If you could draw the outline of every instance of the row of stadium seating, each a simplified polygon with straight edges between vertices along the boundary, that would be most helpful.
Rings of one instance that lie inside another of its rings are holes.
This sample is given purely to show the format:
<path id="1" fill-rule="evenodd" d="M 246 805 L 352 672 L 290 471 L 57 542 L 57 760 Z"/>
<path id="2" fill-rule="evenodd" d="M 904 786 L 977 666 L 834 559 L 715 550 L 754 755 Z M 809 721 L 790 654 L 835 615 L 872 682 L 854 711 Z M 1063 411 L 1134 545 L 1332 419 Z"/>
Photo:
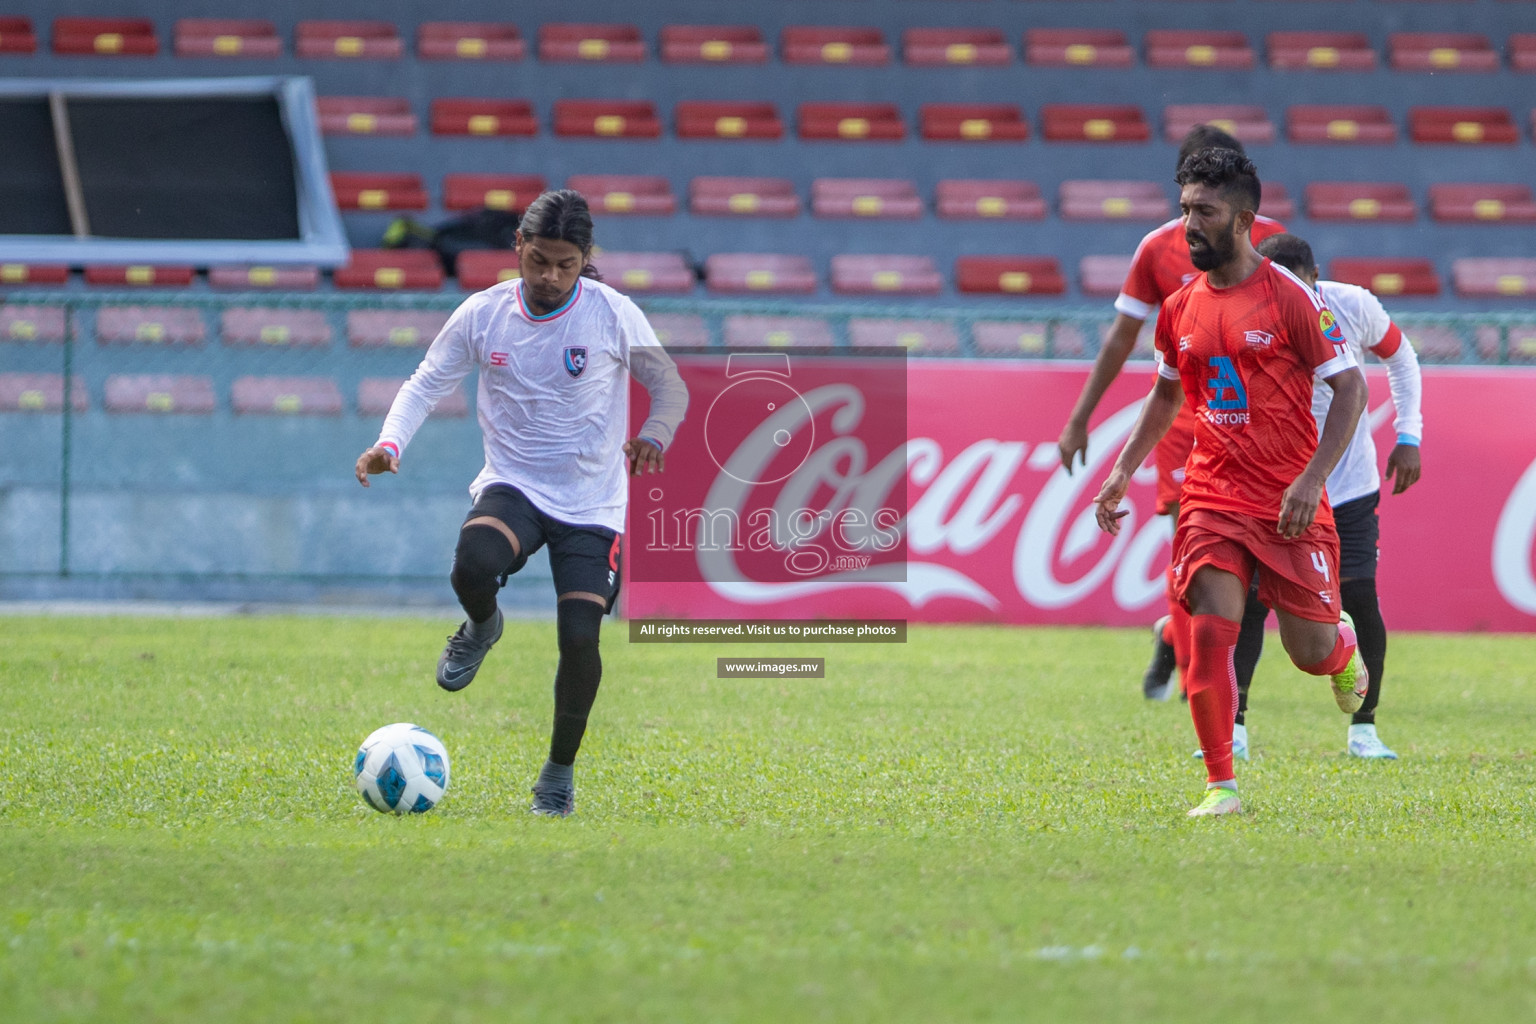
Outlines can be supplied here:
<path id="1" fill-rule="evenodd" d="M 219 406 L 213 377 L 204 374 L 112 374 L 106 378 L 101 393 L 102 408 L 113 413 L 214 413 Z M 231 412 L 244 415 L 340 415 L 347 407 L 337 381 L 327 376 L 245 376 L 236 377 L 230 385 L 228 402 Z M 64 377 L 54 373 L 0 373 L 0 412 L 60 412 L 64 405 Z M 384 415 L 403 381 L 398 378 L 371 377 L 362 379 L 357 387 L 355 410 L 358 415 L 373 417 Z M 462 389 L 457 389 L 437 405 L 434 415 L 460 417 L 468 415 L 468 404 Z M 88 387 L 77 377 L 71 389 L 71 410 L 84 413 L 92 406 Z"/>

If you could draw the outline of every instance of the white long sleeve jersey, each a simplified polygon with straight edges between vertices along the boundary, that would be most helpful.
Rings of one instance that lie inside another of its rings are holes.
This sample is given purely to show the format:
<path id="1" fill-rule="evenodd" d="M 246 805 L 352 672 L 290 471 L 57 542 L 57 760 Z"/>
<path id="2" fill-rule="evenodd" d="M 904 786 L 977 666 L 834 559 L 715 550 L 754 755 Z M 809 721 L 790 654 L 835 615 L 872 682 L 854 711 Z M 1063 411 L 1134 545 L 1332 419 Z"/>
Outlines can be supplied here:
<path id="1" fill-rule="evenodd" d="M 623 531 L 628 492 L 626 459 L 622 450 L 628 431 L 628 379 L 631 374 L 650 392 L 650 415 L 638 434 L 668 448 L 686 411 L 687 393 L 676 368 L 639 308 L 623 294 L 597 281 L 582 278 L 563 307 L 535 317 L 523 302 L 521 280 L 502 283 L 471 296 L 454 312 L 392 404 L 378 439 L 403 452 L 431 409 L 473 370 L 478 369 L 477 412 L 483 437 L 485 465 L 469 488 L 474 501 L 488 485 L 503 483 L 518 487 L 543 513 L 564 522 Z"/>
<path id="2" fill-rule="evenodd" d="M 1316 287 L 1339 322 L 1358 364 L 1364 365 L 1364 352 L 1368 350 L 1386 363 L 1391 398 L 1395 409 L 1394 428 L 1399 439 L 1416 445 L 1422 439 L 1422 386 L 1420 370 L 1413 346 L 1392 321 L 1376 296 L 1363 287 L 1322 279 Z M 1325 483 L 1330 504 L 1336 506 L 1380 490 L 1381 481 L 1368 414 L 1362 413 L 1351 442 Z M 1320 432 L 1333 398 L 1333 390 L 1320 379 L 1314 383 L 1313 410 Z"/>

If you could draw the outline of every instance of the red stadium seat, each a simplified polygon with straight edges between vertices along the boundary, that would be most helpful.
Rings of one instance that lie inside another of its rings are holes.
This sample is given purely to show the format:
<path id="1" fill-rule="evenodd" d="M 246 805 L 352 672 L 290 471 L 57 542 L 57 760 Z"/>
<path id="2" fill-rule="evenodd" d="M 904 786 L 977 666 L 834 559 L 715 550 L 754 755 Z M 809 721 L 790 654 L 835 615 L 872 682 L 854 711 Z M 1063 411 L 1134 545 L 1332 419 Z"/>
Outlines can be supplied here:
<path id="1" fill-rule="evenodd" d="M 705 278 L 708 291 L 726 294 L 749 293 L 767 294 L 776 293 L 813 293 L 817 286 L 816 276 L 808 257 L 803 255 L 773 254 L 730 253 L 709 255 L 705 263 Z"/>
<path id="2" fill-rule="evenodd" d="M 605 282 L 625 293 L 685 294 L 692 291 L 696 282 L 695 272 L 679 252 L 628 252 L 606 251 L 595 260 Z"/>
<path id="3" fill-rule="evenodd" d="M 359 381 L 357 396 L 357 413 L 361 416 L 380 417 L 387 414 L 399 390 L 405 381 L 399 378 L 365 377 Z M 461 384 L 437 402 L 432 411 L 433 416 L 460 418 L 467 416 L 469 412 L 468 402 L 464 389 Z"/>
<path id="4" fill-rule="evenodd" d="M 1008 43 L 1002 31 L 994 28 L 910 28 L 903 31 L 902 44 L 905 62 L 910 65 L 921 66 L 955 65 L 1002 66 L 1011 63 L 1012 54 Z"/>
<path id="5" fill-rule="evenodd" d="M 462 289 L 469 291 L 478 291 L 521 276 L 516 252 L 512 250 L 467 250 L 460 253 L 456 262 L 457 279 Z"/>
<path id="6" fill-rule="evenodd" d="M 1301 70 L 1305 69 L 1367 71 L 1374 70 L 1376 66 L 1376 55 L 1366 34 L 1357 32 L 1313 31 L 1275 31 L 1267 36 L 1267 45 L 1270 67 L 1284 70 Z"/>
<path id="7" fill-rule="evenodd" d="M 312 265 L 225 265 L 208 268 L 208 280 L 211 287 L 220 289 L 241 290 L 264 290 L 307 291 L 315 289 L 319 281 L 319 268 Z"/>
<path id="8" fill-rule="evenodd" d="M 450 312 L 439 310 L 390 309 L 386 310 L 352 310 L 347 313 L 346 330 L 349 348 L 415 347 L 424 348 L 430 345 L 448 320 Z"/>
<path id="9" fill-rule="evenodd" d="M 697 314 L 648 312 L 646 316 L 659 341 L 669 348 L 708 348 L 711 342 L 709 327 L 703 317 Z"/>
<path id="10" fill-rule="evenodd" d="M 783 134 L 783 124 L 774 104 L 766 102 L 740 102 L 684 101 L 677 104 L 675 111 L 676 135 L 681 138 L 760 139 L 780 139 Z"/>
<path id="11" fill-rule="evenodd" d="M 1038 66 L 1128 68 L 1134 64 L 1134 53 L 1123 31 L 1112 29 L 1078 29 L 1038 28 L 1028 30 L 1024 37 L 1024 59 L 1027 64 Z"/>
<path id="12" fill-rule="evenodd" d="M 1194 127 L 1208 124 L 1226 132 L 1245 144 L 1267 144 L 1274 141 L 1277 132 L 1264 107 L 1254 105 L 1199 104 L 1179 104 L 1166 107 L 1164 113 L 1164 140 L 1179 145 Z"/>
<path id="13" fill-rule="evenodd" d="M 1321 221 L 1368 220 L 1410 222 L 1416 219 L 1416 209 L 1407 185 L 1398 183 L 1340 182 L 1312 182 L 1305 187 L 1305 198 L 1308 218 Z"/>
<path id="14" fill-rule="evenodd" d="M 428 205 L 428 195 L 420 175 L 415 173 L 332 172 L 330 178 L 333 192 L 339 207 L 344 210 L 425 210 Z"/>
<path id="15" fill-rule="evenodd" d="M 173 48 L 176 55 L 182 57 L 223 57 L 274 58 L 282 55 L 282 43 L 273 22 L 266 20 L 241 20 L 229 19 L 185 18 L 176 21 L 173 38 Z"/>
<path id="16" fill-rule="evenodd" d="M 1450 71 L 1477 72 L 1491 72 L 1499 70 L 1499 57 L 1486 36 L 1480 34 L 1432 32 L 1397 32 L 1388 34 L 1389 65 L 1395 70 L 1439 72 Z"/>
<path id="17" fill-rule="evenodd" d="M 0 53 L 31 54 L 36 52 L 37 40 L 32 21 L 26 17 L 0 17 Z"/>
<path id="18" fill-rule="evenodd" d="M 1453 261 L 1452 268 L 1454 286 L 1458 295 L 1471 298 L 1512 297 L 1521 298 L 1536 295 L 1536 258 L 1463 258 Z"/>
<path id="19" fill-rule="evenodd" d="M 788 347 L 801 348 L 830 348 L 835 344 L 830 324 L 819 317 L 797 316 L 734 315 L 725 317 L 723 325 L 724 340 L 727 347 L 738 348 Z"/>
<path id="20" fill-rule="evenodd" d="M 200 311 L 194 308 L 167 306 L 103 306 L 96 312 L 96 337 L 99 344 L 126 344 L 143 343 L 182 346 L 200 346 L 206 338 L 207 329 Z"/>
<path id="21" fill-rule="evenodd" d="M 833 291 L 842 294 L 868 295 L 877 294 L 908 295 L 938 295 L 943 289 L 943 279 L 930 257 L 921 255 L 880 255 L 844 254 L 831 257 L 831 286 Z"/>
<path id="22" fill-rule="evenodd" d="M 1012 104 L 930 103 L 920 107 L 921 133 L 923 139 L 949 141 L 1025 141 L 1029 135 L 1028 125 L 1020 108 Z"/>
<path id="23" fill-rule="evenodd" d="M 1440 283 L 1431 261 L 1427 259 L 1349 258 L 1338 258 L 1331 261 L 1328 278 L 1364 287 L 1380 296 L 1413 295 L 1439 295 Z"/>
<path id="24" fill-rule="evenodd" d="M 791 26 L 784 29 L 781 38 L 781 55 L 786 64 L 845 64 L 867 66 L 883 65 L 890 62 L 890 49 L 879 29 L 868 27 Z"/>
<path id="25" fill-rule="evenodd" d="M 1046 205 L 1037 184 L 1029 181 L 1005 180 L 950 179 L 938 181 L 936 191 L 936 213 L 944 219 L 965 219 L 1039 220 L 1046 216 Z"/>
<path id="26" fill-rule="evenodd" d="M 1518 72 L 1536 72 L 1536 33 L 1516 33 L 1508 36 L 1508 46 L 1511 69 Z"/>
<path id="27" fill-rule="evenodd" d="M 900 348 L 914 354 L 933 355 L 950 355 L 959 352 L 959 337 L 952 323 L 941 320 L 901 319 L 853 317 L 848 322 L 849 344 L 856 349 L 885 349 Z"/>
<path id="28" fill-rule="evenodd" d="M 661 59 L 668 63 L 762 64 L 768 60 L 768 48 L 758 27 L 753 25 L 715 26 L 667 25 L 660 30 Z"/>
<path id="29" fill-rule="evenodd" d="M 1145 41 L 1147 65 L 1156 68 L 1182 68 L 1251 69 L 1254 63 L 1254 54 L 1244 34 L 1239 31 L 1183 30 L 1153 30 L 1146 33 Z"/>
<path id="30" fill-rule="evenodd" d="M 1083 257 L 1079 263 L 1079 274 L 1080 288 L 1085 295 L 1110 297 L 1117 296 L 1124 284 L 1132 262 L 1132 255 L 1094 255 Z"/>
<path id="31" fill-rule="evenodd" d="M 531 103 L 524 100 L 458 98 L 439 98 L 432 101 L 430 111 L 431 133 L 436 135 L 509 136 L 535 136 L 538 132 L 538 125 Z"/>
<path id="32" fill-rule="evenodd" d="M 524 58 L 526 50 L 525 41 L 516 25 L 505 23 L 441 21 L 421 23 L 417 35 L 417 55 L 424 59 L 517 61 Z"/>
<path id="33" fill-rule="evenodd" d="M 916 219 L 922 216 L 923 204 L 914 182 L 903 179 L 836 178 L 819 178 L 812 181 L 812 211 L 814 216 L 828 218 Z"/>
<path id="34" fill-rule="evenodd" d="M 1429 187 L 1430 213 L 1435 220 L 1448 222 L 1536 224 L 1536 199 L 1529 185 L 1522 184 L 1440 183 Z"/>
<path id="35" fill-rule="evenodd" d="M 417 122 L 408 100 L 402 97 L 373 97 L 326 96 L 317 98 L 316 103 L 322 133 L 337 134 L 406 136 L 415 134 Z"/>
<path id="36" fill-rule="evenodd" d="M 884 103 L 802 103 L 798 109 L 798 129 L 801 139 L 863 141 L 867 140 L 894 141 L 905 137 L 905 128 L 899 110 L 894 104 Z"/>
<path id="37" fill-rule="evenodd" d="M 554 105 L 554 133 L 559 136 L 572 137 L 608 137 L 655 138 L 660 136 L 662 128 L 655 106 L 649 101 L 611 100 L 557 100 Z"/>
<path id="38" fill-rule="evenodd" d="M 510 211 L 520 213 L 529 203 L 546 189 L 546 179 L 537 175 L 474 174 L 445 174 L 443 181 L 445 208 L 451 210 L 467 210 L 485 208 Z"/>
<path id="39" fill-rule="evenodd" d="M 68 280 L 70 269 L 66 266 L 6 262 L 0 264 L 0 284 L 37 286 L 65 284 Z"/>
<path id="40" fill-rule="evenodd" d="M 403 52 L 403 44 L 393 23 L 379 20 L 311 20 L 299 22 L 296 27 L 296 55 L 303 58 L 383 59 L 399 59 Z"/>
<path id="41" fill-rule="evenodd" d="M 271 307 L 229 307 L 221 312 L 220 335 L 223 345 L 238 347 L 329 347 L 333 337 L 331 325 L 324 311 Z"/>
<path id="42" fill-rule="evenodd" d="M 671 191 L 670 182 L 665 177 L 638 175 L 572 175 L 567 182 L 567 187 L 581 193 L 587 200 L 593 213 L 605 213 L 659 216 L 672 216 L 676 210 L 676 200 Z"/>
<path id="43" fill-rule="evenodd" d="M 1066 289 L 1066 282 L 1055 257 L 1007 256 L 963 256 L 956 260 L 956 285 L 959 291 L 970 294 L 982 293 L 1027 295 L 1062 294 Z"/>
<path id="44" fill-rule="evenodd" d="M 538 35 L 538 57 L 542 62 L 563 62 L 638 63 L 645 60 L 645 45 L 638 27 L 632 24 L 546 23 L 540 27 Z"/>
<path id="45" fill-rule="evenodd" d="M 1262 215 L 1280 221 L 1285 221 L 1295 216 L 1295 205 L 1285 186 L 1276 182 L 1262 181 L 1260 208 L 1258 212 Z"/>
<path id="46" fill-rule="evenodd" d="M 134 56 L 152 56 L 158 53 L 158 44 L 152 20 L 140 18 L 60 17 L 54 20 L 52 28 L 52 48 L 54 53 L 64 55 Z"/>
<path id="47" fill-rule="evenodd" d="M 695 177 L 689 184 L 689 208 L 693 214 L 758 217 L 793 217 L 798 215 L 800 204 L 792 180 L 779 178 L 730 177 Z"/>
<path id="48" fill-rule="evenodd" d="M 1083 104 L 1048 104 L 1041 109 L 1043 139 L 1055 142 L 1144 142 L 1150 138 L 1150 131 L 1140 108 L 1134 106 Z"/>
<path id="49" fill-rule="evenodd" d="M 122 287 L 188 287 L 192 282 L 194 270 L 191 266 L 134 264 L 130 265 L 86 265 L 84 275 L 86 283 L 93 286 Z"/>
<path id="50" fill-rule="evenodd" d="M 333 283 L 338 289 L 436 290 L 441 287 L 443 280 L 442 266 L 436 254 L 430 250 L 418 249 L 352 249 L 349 264 L 333 271 Z"/>
<path id="51" fill-rule="evenodd" d="M 32 305 L 5 304 L 0 304 L 0 342 L 45 343 L 55 343 L 64 341 L 69 315 L 64 307 Z"/>
<path id="52" fill-rule="evenodd" d="M 204 375 L 136 374 L 115 374 L 107 377 L 104 383 L 104 409 L 116 413 L 183 413 L 206 414 L 215 411 L 216 401 L 212 378 Z"/>
<path id="53" fill-rule="evenodd" d="M 1374 105 L 1295 105 L 1287 108 L 1287 138 L 1293 143 L 1360 144 L 1386 144 L 1394 142 L 1397 136 L 1396 128 L 1386 108 Z"/>
<path id="54" fill-rule="evenodd" d="M 1050 332 L 1050 325 L 1044 322 L 994 321 L 978 321 L 972 324 L 972 338 L 977 354 L 985 356 L 1023 356 L 1030 357 L 1045 356 L 1048 350 L 1047 339 Z"/>
<path id="55" fill-rule="evenodd" d="M 30 412 L 59 412 L 63 411 L 64 375 L 57 373 L 0 373 L 0 410 Z M 85 382 L 75 375 L 72 379 L 71 394 L 71 408 L 78 412 L 86 411 L 89 406 Z"/>
<path id="56" fill-rule="evenodd" d="M 233 381 L 231 389 L 231 405 L 234 412 L 240 414 L 317 415 L 339 415 L 343 409 L 342 395 L 335 381 L 329 377 L 307 376 L 279 377 L 257 376 L 241 376 Z"/>
<path id="57" fill-rule="evenodd" d="M 1410 107 L 1409 114 L 1410 136 L 1415 143 L 1472 145 L 1495 144 L 1513 145 L 1519 141 L 1519 131 L 1508 110 L 1500 107 L 1426 107 Z"/>
<path id="58" fill-rule="evenodd" d="M 1068 180 L 1061 184 L 1059 196 L 1060 216 L 1068 220 L 1127 220 L 1166 221 L 1171 217 L 1173 208 L 1162 185 L 1152 181 L 1122 181 Z"/>

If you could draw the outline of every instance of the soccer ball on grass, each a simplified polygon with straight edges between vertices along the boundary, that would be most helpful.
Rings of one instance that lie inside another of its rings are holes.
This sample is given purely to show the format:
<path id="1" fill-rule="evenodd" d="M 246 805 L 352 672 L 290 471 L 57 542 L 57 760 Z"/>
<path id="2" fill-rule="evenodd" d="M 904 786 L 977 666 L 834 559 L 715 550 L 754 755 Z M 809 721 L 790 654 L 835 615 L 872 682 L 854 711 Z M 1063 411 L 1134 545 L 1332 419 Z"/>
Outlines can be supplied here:
<path id="1" fill-rule="evenodd" d="M 398 814 L 422 813 L 431 809 L 442 799 L 448 785 L 450 768 L 448 753 L 440 740 L 428 731 L 411 723 L 397 723 L 377 729 L 363 741 L 354 761 L 355 784 L 366 803 L 378 811 Z"/>

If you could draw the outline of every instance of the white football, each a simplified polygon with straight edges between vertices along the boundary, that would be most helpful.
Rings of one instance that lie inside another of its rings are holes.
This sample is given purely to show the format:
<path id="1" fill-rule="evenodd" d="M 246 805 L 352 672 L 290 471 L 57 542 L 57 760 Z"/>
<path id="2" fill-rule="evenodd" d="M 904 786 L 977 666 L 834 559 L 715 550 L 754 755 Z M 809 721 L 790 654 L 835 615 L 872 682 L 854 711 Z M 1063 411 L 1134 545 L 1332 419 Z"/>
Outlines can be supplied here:
<path id="1" fill-rule="evenodd" d="M 354 766 L 356 786 L 364 800 L 377 811 L 399 814 L 422 813 L 431 809 L 442 799 L 449 783 L 450 763 L 446 748 L 436 736 L 413 723 L 397 723 L 377 729 L 364 740 L 356 755 Z"/>

